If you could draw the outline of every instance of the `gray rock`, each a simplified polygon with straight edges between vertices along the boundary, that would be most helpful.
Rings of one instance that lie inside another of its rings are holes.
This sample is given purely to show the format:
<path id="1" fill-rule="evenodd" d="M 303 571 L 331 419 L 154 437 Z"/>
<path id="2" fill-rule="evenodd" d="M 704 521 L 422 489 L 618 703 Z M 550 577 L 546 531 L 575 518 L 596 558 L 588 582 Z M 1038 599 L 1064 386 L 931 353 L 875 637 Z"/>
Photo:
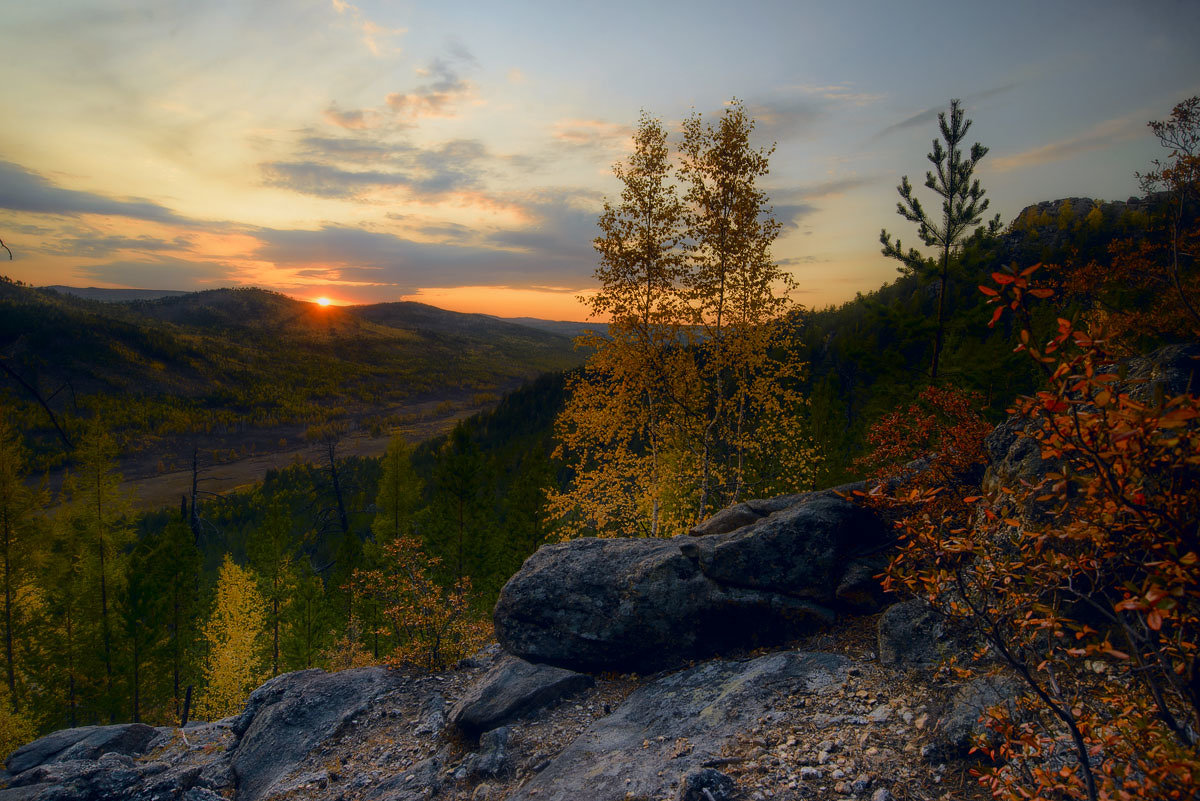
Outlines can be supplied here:
<path id="1" fill-rule="evenodd" d="M 595 682 L 591 676 L 547 665 L 536 665 L 509 655 L 500 659 L 487 674 L 471 686 L 450 712 L 450 721 L 471 737 L 531 713 L 565 697 L 592 686 Z"/>
<path id="2" fill-rule="evenodd" d="M 58 761 L 77 760 L 94 760 L 107 753 L 140 754 L 157 734 L 155 729 L 147 725 L 137 723 L 106 726 L 89 726 L 57 731 L 36 740 L 14 751 L 6 760 L 5 767 L 10 774 L 17 774 L 36 766 Z"/>
<path id="3" fill-rule="evenodd" d="M 703 768 L 688 773 L 683 778 L 675 801 L 731 801 L 735 798 L 736 787 L 732 778 L 721 772 L 711 768 Z"/>
<path id="4" fill-rule="evenodd" d="M 508 651 L 530 661 L 589 671 L 659 670 L 732 648 L 776 643 L 832 622 L 836 593 L 849 563 L 858 555 L 878 548 L 890 535 L 876 516 L 835 495 L 819 493 L 730 533 L 671 539 L 583 539 L 541 547 L 504 586 L 493 615 L 498 642 Z"/>
<path id="5" fill-rule="evenodd" d="M 416 764 L 404 771 L 381 782 L 370 790 L 366 797 L 372 801 L 423 801 L 438 794 L 441 788 L 440 773 L 447 757 L 444 748 L 443 751 Z"/>
<path id="6" fill-rule="evenodd" d="M 1007 706 L 1010 714 L 1016 714 L 1015 700 L 1023 693 L 1020 682 L 1013 678 L 1001 676 L 982 676 L 960 687 L 954 695 L 948 710 L 939 721 L 936 729 L 937 739 L 926 759 L 933 762 L 968 756 L 978 737 L 991 738 L 992 733 L 981 720 L 989 708 L 1000 705 Z"/>
<path id="7" fill-rule="evenodd" d="M 234 724 L 234 730 L 242 734 L 232 761 L 232 770 L 236 780 L 239 801 L 255 801 L 268 793 L 276 782 L 283 778 L 314 748 L 334 736 L 357 716 L 366 713 L 376 698 L 398 687 L 399 678 L 384 668 L 372 667 L 327 674 L 319 670 L 308 670 L 276 677 L 251 694 L 246 711 Z"/>
<path id="8" fill-rule="evenodd" d="M 880 617 L 877 624 L 877 636 L 880 662 L 888 666 L 902 668 L 914 667 L 927 668 L 939 664 L 950 645 L 948 632 L 944 618 L 921 599 L 913 599 L 892 605 Z"/>
<path id="9" fill-rule="evenodd" d="M 53 787 L 53 785 L 48 783 L 39 783 L 16 787 L 8 787 L 0 790 L 0 801 L 35 801 L 42 792 Z"/>
<path id="10" fill-rule="evenodd" d="M 828 654 L 780 652 L 743 662 L 711 661 L 661 679 L 637 689 L 612 714 L 592 723 L 545 768 L 509 797 L 509 801 L 619 801 L 628 797 L 662 798 L 675 796 L 682 778 L 718 755 L 729 739 L 774 708 L 783 696 L 833 691 L 844 682 L 850 662 L 844 656 Z"/>
<path id="11" fill-rule="evenodd" d="M 883 602 L 884 594 L 881 582 L 876 576 L 886 570 L 889 560 L 885 556 L 877 555 L 853 560 L 848 565 L 835 592 L 836 599 L 843 606 L 860 613 L 869 613 L 879 609 Z"/>
<path id="12" fill-rule="evenodd" d="M 422 705 L 419 715 L 419 722 L 414 730 L 415 734 L 428 736 L 435 739 L 440 736 L 446 724 L 446 703 L 444 697 L 439 693 L 434 692 Z"/>
<path id="13" fill-rule="evenodd" d="M 503 726 L 487 732 L 480 736 L 480 751 L 469 758 L 465 767 L 467 775 L 476 778 L 492 778 L 507 776 L 511 770 L 511 764 L 507 749 L 509 734 L 508 728 Z"/>

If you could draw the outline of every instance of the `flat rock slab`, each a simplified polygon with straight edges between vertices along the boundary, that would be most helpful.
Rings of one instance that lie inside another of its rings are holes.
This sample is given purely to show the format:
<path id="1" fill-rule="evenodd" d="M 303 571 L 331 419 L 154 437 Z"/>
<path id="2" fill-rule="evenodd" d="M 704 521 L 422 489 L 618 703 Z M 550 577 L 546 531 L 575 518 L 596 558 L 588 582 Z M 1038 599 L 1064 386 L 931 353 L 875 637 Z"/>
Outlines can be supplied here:
<path id="1" fill-rule="evenodd" d="M 664 678 L 638 689 L 612 714 L 593 723 L 544 770 L 509 797 L 509 801 L 622 801 L 627 798 L 673 798 L 683 777 L 718 755 L 729 738 L 750 727 L 783 696 L 829 692 L 844 684 L 851 661 L 837 654 L 781 652 L 744 662 L 713 661 Z"/>
<path id="2" fill-rule="evenodd" d="M 374 700 L 397 687 L 400 679 L 385 668 L 372 667 L 329 674 L 319 670 L 307 670 L 275 677 L 251 694 L 246 710 L 233 725 L 234 730 L 241 738 L 232 761 L 232 769 L 237 779 L 238 801 L 256 801 L 269 793 L 313 749 L 337 734 L 341 727 L 367 711 Z"/>
<path id="3" fill-rule="evenodd" d="M 504 656 L 484 676 L 473 685 L 451 710 L 449 720 L 469 736 L 473 737 L 538 710 L 562 698 L 593 686 L 595 680 L 588 675 L 544 664 L 534 664 L 512 656 Z"/>
<path id="4" fill-rule="evenodd" d="M 56 731 L 18 749 L 9 756 L 5 764 L 6 770 L 13 775 L 44 764 L 76 760 L 94 760 L 107 753 L 115 753 L 129 755 L 140 754 L 158 733 L 153 727 L 138 723 L 106 726 L 88 726 Z"/>

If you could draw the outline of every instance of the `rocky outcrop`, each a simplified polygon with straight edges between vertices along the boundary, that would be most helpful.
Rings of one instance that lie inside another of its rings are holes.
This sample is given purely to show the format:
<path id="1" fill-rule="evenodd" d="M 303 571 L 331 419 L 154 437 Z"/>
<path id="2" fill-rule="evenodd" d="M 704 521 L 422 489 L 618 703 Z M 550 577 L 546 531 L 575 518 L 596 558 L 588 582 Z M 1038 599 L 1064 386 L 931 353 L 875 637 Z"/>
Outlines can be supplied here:
<path id="1" fill-rule="evenodd" d="M 714 524 L 712 533 L 670 539 L 584 539 L 541 547 L 503 588 L 493 616 L 498 640 L 506 650 L 528 660 L 581 670 L 654 671 L 733 648 L 774 643 L 834 621 L 843 579 L 856 558 L 866 557 L 889 542 L 888 531 L 871 513 L 830 492 L 799 495 L 769 514 L 728 532 Z"/>
<path id="2" fill-rule="evenodd" d="M 235 720 L 232 729 L 240 739 L 231 763 L 238 790 L 238 801 L 256 801 L 269 793 L 276 782 L 284 776 L 317 745 L 330 739 L 344 726 L 354 723 L 356 717 L 365 713 L 379 697 L 397 688 L 396 676 L 385 668 L 372 667 L 332 674 L 319 670 L 308 670 L 279 676 L 263 685 L 250 696 L 246 710 Z"/>
<path id="3" fill-rule="evenodd" d="M 471 738 L 542 708 L 593 685 L 595 681 L 591 676 L 547 665 L 536 665 L 514 657 L 508 656 L 503 658 L 456 703 L 450 714 L 450 721 Z"/>
<path id="4" fill-rule="evenodd" d="M 620 801 L 627 798 L 672 798 L 684 777 L 718 755 L 727 740 L 762 716 L 781 697 L 832 692 L 845 681 L 850 660 L 837 655 L 782 652 L 745 662 L 714 661 L 662 678 L 635 691 L 619 708 L 584 731 L 550 765 L 510 797 L 510 801 Z"/>
<path id="5" fill-rule="evenodd" d="M 11 776 L 39 766 L 72 761 L 93 761 L 108 753 L 113 753 L 127 756 L 141 754 L 158 732 L 153 728 L 143 724 L 136 723 L 119 725 L 79 727 L 55 732 L 15 751 L 5 760 L 5 769 Z"/>

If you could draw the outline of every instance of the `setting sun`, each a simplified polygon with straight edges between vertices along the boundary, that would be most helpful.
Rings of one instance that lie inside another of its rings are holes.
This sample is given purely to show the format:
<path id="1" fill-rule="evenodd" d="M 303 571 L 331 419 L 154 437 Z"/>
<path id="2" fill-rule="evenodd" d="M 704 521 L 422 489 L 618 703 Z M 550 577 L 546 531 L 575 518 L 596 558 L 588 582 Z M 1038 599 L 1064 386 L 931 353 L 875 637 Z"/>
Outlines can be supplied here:
<path id="1" fill-rule="evenodd" d="M 328 306 L 331 304 L 331 300 L 326 297 L 318 297 L 315 302 L 321 306 Z"/>

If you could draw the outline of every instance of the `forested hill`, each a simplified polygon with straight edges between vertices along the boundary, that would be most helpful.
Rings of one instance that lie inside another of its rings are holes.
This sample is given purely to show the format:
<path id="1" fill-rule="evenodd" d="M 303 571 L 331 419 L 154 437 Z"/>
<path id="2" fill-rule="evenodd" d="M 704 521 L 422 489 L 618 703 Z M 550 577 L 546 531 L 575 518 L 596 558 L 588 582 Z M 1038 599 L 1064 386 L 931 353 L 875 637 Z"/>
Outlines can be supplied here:
<path id="1" fill-rule="evenodd" d="M 0 285 L 0 398 L 44 467 L 56 464 L 85 421 L 100 415 L 130 451 L 152 447 L 156 440 L 198 433 L 308 425 L 343 416 L 376 428 L 388 426 L 404 407 L 423 401 L 465 401 L 494 395 L 540 373 L 573 367 L 583 359 L 567 337 L 478 315 L 458 314 L 414 303 L 353 307 L 323 307 L 259 289 L 222 289 L 127 302 L 103 302 L 4 281 Z"/>
<path id="2" fill-rule="evenodd" d="M 1148 236 L 1156 198 L 1109 202 L 1073 197 L 1026 206 L 997 237 L 979 233 L 967 242 L 952 265 L 947 295 L 948 313 L 941 375 L 957 388 L 976 392 L 991 417 L 998 420 L 1016 395 L 1035 388 L 1034 366 L 1025 354 L 1013 353 L 1013 332 L 1007 319 L 994 329 L 987 326 L 992 312 L 978 286 L 992 283 L 991 273 L 1011 263 L 1023 268 L 1039 263 L 1059 266 L 1042 271 L 1043 277 L 1061 287 L 1055 302 L 1042 307 L 1039 323 L 1047 331 L 1057 315 L 1069 316 L 1083 308 L 1145 304 L 1131 286 L 1123 297 L 1082 297 L 1068 290 L 1069 278 L 1092 264 L 1107 265 L 1112 259 L 1110 249 L 1131 238 Z M 810 397 L 813 432 L 825 457 L 820 485 L 837 484 L 855 476 L 854 460 L 866 451 L 866 431 L 879 417 L 909 404 L 928 384 L 937 302 L 937 284 L 902 274 L 889 284 L 837 307 L 806 312 L 798 318 L 803 357 L 808 363 L 806 394 Z"/>

